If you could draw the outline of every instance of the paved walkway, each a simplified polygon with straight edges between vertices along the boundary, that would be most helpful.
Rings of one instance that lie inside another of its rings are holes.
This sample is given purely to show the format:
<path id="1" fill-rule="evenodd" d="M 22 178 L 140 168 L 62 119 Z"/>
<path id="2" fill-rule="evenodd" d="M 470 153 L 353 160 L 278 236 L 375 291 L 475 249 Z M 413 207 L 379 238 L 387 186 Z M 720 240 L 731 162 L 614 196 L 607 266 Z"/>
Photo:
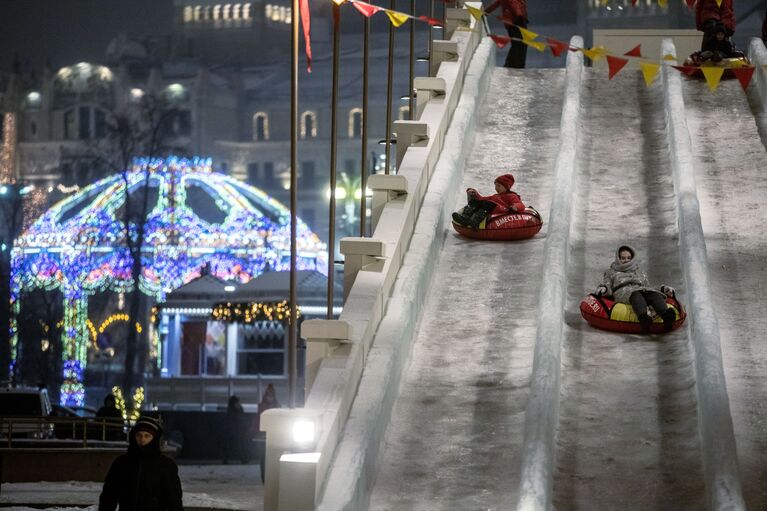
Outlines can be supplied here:
<path id="1" fill-rule="evenodd" d="M 261 511 L 263 502 L 263 491 L 258 464 L 238 465 L 180 465 L 179 469 L 184 495 L 184 506 L 187 511 L 218 510 Z M 69 482 L 8 483 L 3 484 L 0 490 L 0 506 L 3 510 L 28 511 L 35 509 L 46 509 L 51 511 L 96 510 L 102 483 L 96 482 Z"/>

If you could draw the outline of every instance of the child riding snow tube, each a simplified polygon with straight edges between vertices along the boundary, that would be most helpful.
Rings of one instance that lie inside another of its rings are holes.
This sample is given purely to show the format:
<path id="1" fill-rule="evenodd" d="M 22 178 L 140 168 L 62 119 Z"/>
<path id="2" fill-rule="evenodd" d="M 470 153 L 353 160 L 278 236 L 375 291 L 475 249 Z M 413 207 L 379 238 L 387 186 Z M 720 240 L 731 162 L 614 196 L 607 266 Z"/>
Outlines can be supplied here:
<path id="1" fill-rule="evenodd" d="M 642 334 L 642 327 L 630 304 L 616 302 L 608 298 L 593 293 L 588 295 L 581 301 L 580 306 L 581 314 L 591 327 L 609 331 L 632 334 Z M 686 318 L 686 312 L 684 308 L 674 295 L 666 298 L 667 306 L 675 311 L 676 318 L 670 330 L 675 330 L 683 324 Z M 660 316 L 656 316 L 651 324 L 649 333 L 654 334 L 665 333 L 664 323 Z"/>

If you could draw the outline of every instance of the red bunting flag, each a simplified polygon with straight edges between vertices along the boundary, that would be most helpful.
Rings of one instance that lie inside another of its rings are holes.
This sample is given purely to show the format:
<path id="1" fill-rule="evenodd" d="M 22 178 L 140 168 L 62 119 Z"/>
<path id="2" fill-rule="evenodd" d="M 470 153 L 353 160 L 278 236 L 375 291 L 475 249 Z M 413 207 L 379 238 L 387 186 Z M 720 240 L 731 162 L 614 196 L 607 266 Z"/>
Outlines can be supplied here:
<path id="1" fill-rule="evenodd" d="M 511 40 L 511 38 L 506 36 L 495 35 L 491 34 L 490 37 L 495 43 L 498 47 L 499 48 L 504 48 Z"/>
<path id="2" fill-rule="evenodd" d="M 625 53 L 624 52 L 624 56 L 640 57 L 641 58 L 642 57 L 641 52 L 641 44 L 638 44 L 638 45 L 629 51 Z"/>
<path id="3" fill-rule="evenodd" d="M 356 1 L 352 3 L 354 7 L 365 16 L 369 18 L 374 14 L 382 10 L 380 7 L 370 4 L 362 2 Z"/>
<path id="4" fill-rule="evenodd" d="M 423 21 L 427 23 L 432 26 L 434 26 L 441 27 L 443 23 L 442 20 L 423 15 L 418 17 L 418 19 Z"/>
<path id="5" fill-rule="evenodd" d="M 635 7 L 638 1 L 639 0 L 632 0 L 632 7 Z"/>
<path id="6" fill-rule="evenodd" d="M 745 68 L 732 69 L 733 73 L 739 81 L 744 91 L 746 90 L 751 80 L 753 74 L 755 70 L 755 67 L 743 67 Z"/>
<path id="7" fill-rule="evenodd" d="M 697 0 L 686 0 L 686 4 L 688 7 L 688 8 L 692 9 L 696 1 Z"/>
<path id="8" fill-rule="evenodd" d="M 307 71 L 311 74 L 312 51 L 311 47 L 310 24 L 310 11 L 308 3 L 308 0 L 300 0 L 300 4 L 299 8 L 300 12 L 300 18 L 302 23 L 305 46 L 305 51 L 307 62 Z"/>
<path id="9" fill-rule="evenodd" d="M 559 57 L 569 46 L 569 44 L 565 42 L 557 40 L 557 39 L 549 37 L 546 42 L 550 45 L 552 53 L 555 57 Z"/>
<path id="10" fill-rule="evenodd" d="M 628 63 L 628 59 L 624 59 L 608 55 L 606 57 L 608 63 L 609 71 L 609 75 L 608 79 L 610 80 Z"/>

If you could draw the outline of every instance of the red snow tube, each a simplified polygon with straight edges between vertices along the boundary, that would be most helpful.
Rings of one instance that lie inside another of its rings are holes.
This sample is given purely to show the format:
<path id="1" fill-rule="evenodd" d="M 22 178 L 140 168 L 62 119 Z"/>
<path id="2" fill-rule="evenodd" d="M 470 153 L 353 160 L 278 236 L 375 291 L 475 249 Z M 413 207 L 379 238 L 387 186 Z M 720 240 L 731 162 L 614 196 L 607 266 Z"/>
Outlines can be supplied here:
<path id="1" fill-rule="evenodd" d="M 591 293 L 583 299 L 580 305 L 581 314 L 591 326 L 600 329 L 617 332 L 633 334 L 641 334 L 641 327 L 633 310 L 629 304 L 617 303 L 609 299 Z M 666 301 L 667 305 L 675 310 L 676 318 L 672 330 L 679 328 L 683 323 L 686 317 L 686 313 L 683 306 L 673 297 L 667 297 Z M 656 316 L 650 328 L 650 333 L 655 334 L 664 333 L 664 325 L 660 316 Z"/>
<path id="2" fill-rule="evenodd" d="M 506 241 L 531 238 L 541 230 L 543 223 L 540 215 L 533 207 L 528 207 L 521 213 L 514 212 L 492 215 L 482 222 L 476 230 L 452 221 L 453 227 L 459 234 L 473 239 Z"/>
<path id="3" fill-rule="evenodd" d="M 736 77 L 732 69 L 739 69 L 752 67 L 751 63 L 745 56 L 739 57 L 725 58 L 718 62 L 704 61 L 699 56 L 700 52 L 693 52 L 684 62 L 681 70 L 687 77 L 704 78 L 703 72 L 701 70 L 701 66 L 720 67 L 725 68 L 721 78 L 727 79 Z"/>

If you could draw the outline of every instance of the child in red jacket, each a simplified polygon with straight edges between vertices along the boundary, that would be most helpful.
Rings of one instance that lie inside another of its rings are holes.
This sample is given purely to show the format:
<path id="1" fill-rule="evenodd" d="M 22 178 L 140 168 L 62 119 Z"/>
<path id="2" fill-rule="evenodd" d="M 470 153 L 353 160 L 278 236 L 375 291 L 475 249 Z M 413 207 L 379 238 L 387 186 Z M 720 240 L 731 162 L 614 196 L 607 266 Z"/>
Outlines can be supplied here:
<path id="1" fill-rule="evenodd" d="M 483 196 L 472 188 L 467 189 L 468 205 L 460 212 L 453 213 L 452 217 L 455 222 L 472 228 L 477 229 L 483 220 L 492 214 L 501 214 L 515 212 L 524 212 L 525 206 L 518 194 L 511 191 L 515 181 L 512 174 L 505 174 L 495 178 L 495 189 L 497 193 L 489 196 Z"/>

